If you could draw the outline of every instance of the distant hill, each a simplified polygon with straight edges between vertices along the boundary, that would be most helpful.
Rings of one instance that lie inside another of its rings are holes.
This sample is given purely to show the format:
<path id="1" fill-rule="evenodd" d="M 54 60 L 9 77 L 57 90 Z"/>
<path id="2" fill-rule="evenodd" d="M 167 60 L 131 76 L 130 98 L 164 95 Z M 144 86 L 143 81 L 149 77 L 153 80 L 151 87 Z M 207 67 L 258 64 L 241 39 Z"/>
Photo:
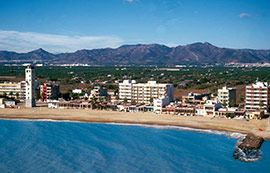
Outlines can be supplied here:
<path id="1" fill-rule="evenodd" d="M 189 64 L 195 64 L 199 65 L 206 64 L 212 64 L 221 63 L 221 64 L 233 62 L 242 63 L 270 63 L 270 50 L 235 49 L 217 47 L 209 43 L 205 42 L 206 43 L 195 43 L 184 46 L 170 47 L 158 44 L 148 44 L 124 45 L 115 49 L 110 48 L 86 50 L 86 49 L 81 50 L 71 53 L 52 54 L 42 49 L 35 50 L 27 53 L 20 53 L 4 51 L 0 51 L 0 62 L 9 62 L 13 61 L 20 62 L 29 61 L 34 62 L 55 63 L 53 64 L 64 63 L 85 63 L 93 65 L 166 65 Z"/>

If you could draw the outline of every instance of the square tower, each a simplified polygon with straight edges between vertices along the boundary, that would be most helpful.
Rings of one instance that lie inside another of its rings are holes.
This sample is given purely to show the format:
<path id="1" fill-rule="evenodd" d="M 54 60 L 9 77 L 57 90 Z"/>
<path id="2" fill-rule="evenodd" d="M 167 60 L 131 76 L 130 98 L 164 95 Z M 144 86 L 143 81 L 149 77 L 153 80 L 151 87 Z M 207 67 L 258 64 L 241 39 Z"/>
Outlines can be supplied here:
<path id="1" fill-rule="evenodd" d="M 36 103 L 35 105 L 35 74 L 34 67 L 30 65 L 25 69 L 25 74 L 26 88 L 25 93 L 26 91 L 25 106 L 28 107 L 35 107 Z"/>

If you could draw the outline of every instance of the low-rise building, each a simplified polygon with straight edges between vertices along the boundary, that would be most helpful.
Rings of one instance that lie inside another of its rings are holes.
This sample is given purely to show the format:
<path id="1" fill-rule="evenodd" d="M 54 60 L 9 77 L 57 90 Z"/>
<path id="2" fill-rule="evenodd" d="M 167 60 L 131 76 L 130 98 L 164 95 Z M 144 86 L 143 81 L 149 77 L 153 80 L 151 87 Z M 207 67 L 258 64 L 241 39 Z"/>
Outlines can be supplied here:
<path id="1" fill-rule="evenodd" d="M 108 97 L 107 98 L 108 102 L 113 103 L 117 103 L 119 99 L 117 94 L 116 90 L 107 90 Z"/>
<path id="2" fill-rule="evenodd" d="M 185 103 L 200 103 L 201 101 L 205 101 L 209 99 L 210 99 L 211 95 L 210 93 L 206 93 L 200 94 L 202 93 L 195 93 L 191 92 L 186 96 L 182 96 L 182 102 Z"/>
<path id="3" fill-rule="evenodd" d="M 91 90 L 91 96 L 89 97 L 95 97 L 96 99 L 103 100 L 107 100 L 108 93 L 107 92 L 107 88 L 100 86 L 95 86 L 93 90 Z"/>
<path id="4" fill-rule="evenodd" d="M 157 113 L 162 113 L 162 109 L 163 107 L 168 105 L 170 104 L 170 100 L 168 96 L 164 97 L 154 99 L 153 103 L 154 107 L 154 112 Z"/>
<path id="5" fill-rule="evenodd" d="M 207 100 L 205 104 L 203 106 L 205 113 L 206 114 L 203 116 L 214 117 L 216 116 L 216 111 L 223 106 L 222 105 L 220 102 L 213 100 Z"/>
<path id="6" fill-rule="evenodd" d="M 79 94 L 83 94 L 87 92 L 87 90 L 82 88 L 76 88 L 78 89 L 74 89 L 73 88 L 72 93 Z"/>
<path id="7" fill-rule="evenodd" d="M 245 116 L 246 111 L 244 110 L 239 110 L 238 108 L 234 108 L 224 107 L 226 108 L 221 108 L 216 111 L 216 117 L 225 118 L 243 117 Z"/>

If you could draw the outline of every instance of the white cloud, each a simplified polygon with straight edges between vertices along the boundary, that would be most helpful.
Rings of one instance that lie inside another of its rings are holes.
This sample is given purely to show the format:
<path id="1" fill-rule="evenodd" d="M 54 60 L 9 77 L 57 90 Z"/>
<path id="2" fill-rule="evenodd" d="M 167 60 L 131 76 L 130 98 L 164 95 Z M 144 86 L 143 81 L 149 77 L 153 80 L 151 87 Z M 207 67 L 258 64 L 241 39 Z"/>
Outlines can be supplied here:
<path id="1" fill-rule="evenodd" d="M 248 18 L 252 17 L 252 15 L 247 13 L 242 13 L 238 16 L 241 18 Z"/>
<path id="2" fill-rule="evenodd" d="M 75 51 L 81 49 L 86 49 L 101 48 L 110 47 L 114 48 L 119 46 L 123 44 L 124 42 L 122 39 L 116 36 L 72 36 L 60 35 L 48 34 L 29 32 L 7 31 L 0 30 L 0 50 L 6 50 L 20 52 L 27 52 L 35 49 L 42 48 L 49 51 L 54 53 L 65 52 L 70 52 Z"/>

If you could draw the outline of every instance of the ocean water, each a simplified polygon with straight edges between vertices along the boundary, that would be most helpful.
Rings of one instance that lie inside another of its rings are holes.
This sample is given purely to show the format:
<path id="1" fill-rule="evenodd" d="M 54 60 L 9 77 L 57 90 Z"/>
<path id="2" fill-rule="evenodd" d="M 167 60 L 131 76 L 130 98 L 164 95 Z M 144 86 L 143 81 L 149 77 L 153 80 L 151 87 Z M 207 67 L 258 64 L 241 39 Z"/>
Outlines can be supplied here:
<path id="1" fill-rule="evenodd" d="M 260 161 L 247 163 L 234 160 L 232 157 L 236 139 L 228 136 L 172 129 L 148 128 L 141 126 L 128 126 L 90 123 L 35 121 L 22 121 L 0 120 L 0 172 L 106 172 L 210 172 L 270 172 L 270 141 L 264 142 L 261 149 L 263 155 Z"/>

